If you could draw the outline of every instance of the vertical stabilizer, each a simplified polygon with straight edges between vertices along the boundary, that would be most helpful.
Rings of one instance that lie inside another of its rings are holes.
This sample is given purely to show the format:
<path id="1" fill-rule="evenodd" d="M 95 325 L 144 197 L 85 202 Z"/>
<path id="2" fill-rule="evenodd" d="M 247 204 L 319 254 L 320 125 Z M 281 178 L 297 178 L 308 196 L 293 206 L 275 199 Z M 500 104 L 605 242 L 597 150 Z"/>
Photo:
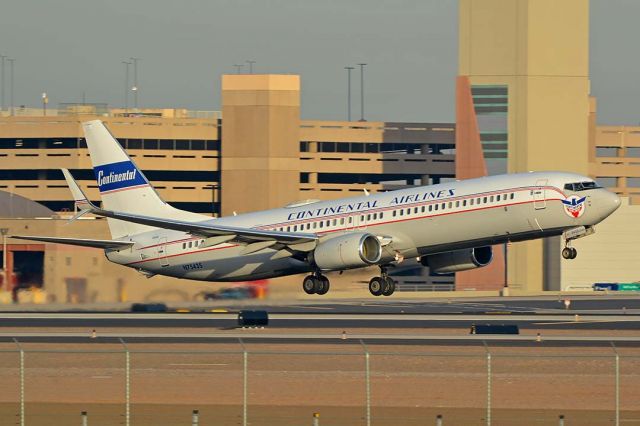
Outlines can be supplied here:
<path id="1" fill-rule="evenodd" d="M 105 126 L 99 119 L 82 123 L 96 179 L 102 200 L 102 208 L 108 210 L 149 216 L 173 218 L 185 220 L 203 220 L 207 217 L 175 209 L 162 200 L 142 172 L 135 164 Z M 136 234 L 154 229 L 147 226 L 112 219 L 108 219 L 109 227 L 113 238 L 120 238 L 124 236 Z"/>

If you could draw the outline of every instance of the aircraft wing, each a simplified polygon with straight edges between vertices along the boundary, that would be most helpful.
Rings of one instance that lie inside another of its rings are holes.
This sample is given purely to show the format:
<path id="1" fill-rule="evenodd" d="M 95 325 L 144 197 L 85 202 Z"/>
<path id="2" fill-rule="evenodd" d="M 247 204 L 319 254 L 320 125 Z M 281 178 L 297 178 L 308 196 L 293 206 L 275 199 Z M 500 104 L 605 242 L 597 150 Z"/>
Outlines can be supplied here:
<path id="1" fill-rule="evenodd" d="M 135 242 L 111 240 L 76 239 L 74 238 L 51 237 L 33 236 L 9 236 L 12 238 L 26 240 L 38 241 L 42 242 L 63 244 L 87 247 L 106 249 L 123 249 L 131 247 Z"/>
<path id="2" fill-rule="evenodd" d="M 275 231 L 260 230 L 249 228 L 222 226 L 214 225 L 210 223 L 196 222 L 190 222 L 124 213 L 105 210 L 93 206 L 91 213 L 99 216 L 141 224 L 160 228 L 186 232 L 208 238 L 208 237 L 227 236 L 234 240 L 248 243 L 270 241 L 287 245 L 293 245 L 316 242 L 318 238 L 315 234 L 297 233 L 291 233 Z"/>

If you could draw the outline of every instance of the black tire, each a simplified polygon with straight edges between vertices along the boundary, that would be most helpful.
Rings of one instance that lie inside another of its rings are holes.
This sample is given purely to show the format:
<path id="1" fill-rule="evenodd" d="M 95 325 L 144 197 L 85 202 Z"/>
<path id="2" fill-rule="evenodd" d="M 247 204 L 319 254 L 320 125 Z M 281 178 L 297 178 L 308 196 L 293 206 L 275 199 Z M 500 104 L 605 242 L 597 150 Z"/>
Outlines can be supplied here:
<path id="1" fill-rule="evenodd" d="M 325 294 L 329 291 L 330 287 L 330 283 L 328 279 L 324 276 L 322 276 L 317 280 L 320 284 L 320 289 L 315 293 L 319 295 L 323 295 Z"/>
<path id="2" fill-rule="evenodd" d="M 562 251 L 561 253 L 563 258 L 566 259 L 572 259 L 573 251 L 573 249 L 569 247 L 565 247 Z"/>
<path id="3" fill-rule="evenodd" d="M 369 290 L 372 295 L 377 296 L 383 295 L 382 294 L 385 286 L 384 280 L 380 277 L 374 277 L 370 280 L 369 285 Z"/>
<path id="4" fill-rule="evenodd" d="M 395 281 L 391 278 L 386 276 L 385 281 L 385 285 L 384 290 L 382 293 L 383 296 L 391 296 L 395 291 L 396 285 Z"/>
<path id="5" fill-rule="evenodd" d="M 575 259 L 577 256 L 577 250 L 575 248 L 571 248 L 571 253 L 572 251 L 570 259 Z"/>
<path id="6" fill-rule="evenodd" d="M 316 282 L 317 280 L 315 276 L 311 275 L 310 275 L 306 277 L 305 277 L 302 285 L 303 289 L 306 294 L 315 294 L 316 292 Z"/>

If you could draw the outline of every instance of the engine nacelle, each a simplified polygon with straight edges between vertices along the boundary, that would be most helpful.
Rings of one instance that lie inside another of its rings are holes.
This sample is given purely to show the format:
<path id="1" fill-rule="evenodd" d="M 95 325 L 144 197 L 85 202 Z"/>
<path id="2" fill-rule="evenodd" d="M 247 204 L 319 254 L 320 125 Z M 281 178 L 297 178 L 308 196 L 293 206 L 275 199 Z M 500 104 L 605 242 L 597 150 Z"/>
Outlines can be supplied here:
<path id="1" fill-rule="evenodd" d="M 355 268 L 376 264 L 380 260 L 382 253 L 382 249 L 380 241 L 374 235 L 367 233 L 349 233 L 330 238 L 321 242 L 312 253 L 312 260 L 321 270 L 339 270 Z"/>
<path id="2" fill-rule="evenodd" d="M 429 267 L 432 272 L 442 274 L 468 270 L 486 266 L 492 261 L 492 246 L 485 246 L 476 248 L 459 250 L 431 255 L 423 256 L 420 260 L 423 265 Z"/>

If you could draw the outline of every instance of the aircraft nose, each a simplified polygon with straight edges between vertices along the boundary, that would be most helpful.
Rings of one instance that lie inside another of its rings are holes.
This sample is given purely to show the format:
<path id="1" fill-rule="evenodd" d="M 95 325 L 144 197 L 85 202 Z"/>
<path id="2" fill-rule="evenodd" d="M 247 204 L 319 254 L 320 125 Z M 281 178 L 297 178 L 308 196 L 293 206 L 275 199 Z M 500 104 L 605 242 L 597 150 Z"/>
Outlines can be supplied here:
<path id="1" fill-rule="evenodd" d="M 611 213 L 612 213 L 619 208 L 621 204 L 621 200 L 619 196 L 616 194 L 612 192 L 608 191 L 609 205 L 610 203 Z"/>

